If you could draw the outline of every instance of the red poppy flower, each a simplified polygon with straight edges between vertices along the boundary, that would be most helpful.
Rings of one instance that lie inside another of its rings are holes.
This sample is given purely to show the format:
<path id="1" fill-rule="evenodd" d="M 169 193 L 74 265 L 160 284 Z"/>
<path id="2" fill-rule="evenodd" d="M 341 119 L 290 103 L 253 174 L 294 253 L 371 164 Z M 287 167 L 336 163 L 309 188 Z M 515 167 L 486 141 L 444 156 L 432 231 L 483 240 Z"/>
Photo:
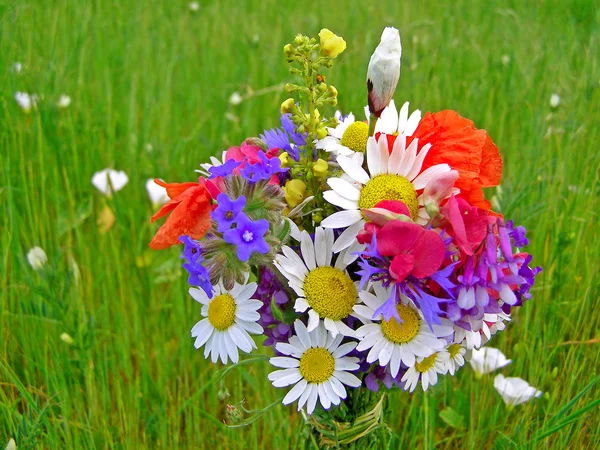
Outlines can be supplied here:
<path id="1" fill-rule="evenodd" d="M 491 203 L 485 199 L 482 188 L 497 186 L 501 179 L 503 163 L 497 147 L 492 141 L 485 130 L 476 129 L 472 121 L 462 117 L 454 111 L 446 110 L 435 113 L 427 113 L 421 121 L 412 137 L 417 138 L 423 143 L 430 143 L 432 146 L 423 163 L 423 170 L 437 164 L 446 163 L 459 172 L 459 177 L 454 186 L 461 190 L 459 195 L 472 205 L 485 210 L 491 210 Z"/>
<path id="2" fill-rule="evenodd" d="M 202 238 L 210 226 L 210 215 L 212 208 L 211 195 L 203 182 L 197 183 L 192 182 L 182 183 L 166 183 L 157 179 L 156 183 L 166 188 L 170 200 L 151 218 L 152 222 L 171 213 L 165 222 L 159 229 L 148 246 L 154 249 L 164 249 L 179 243 L 180 236 L 186 235 L 196 239 Z"/>

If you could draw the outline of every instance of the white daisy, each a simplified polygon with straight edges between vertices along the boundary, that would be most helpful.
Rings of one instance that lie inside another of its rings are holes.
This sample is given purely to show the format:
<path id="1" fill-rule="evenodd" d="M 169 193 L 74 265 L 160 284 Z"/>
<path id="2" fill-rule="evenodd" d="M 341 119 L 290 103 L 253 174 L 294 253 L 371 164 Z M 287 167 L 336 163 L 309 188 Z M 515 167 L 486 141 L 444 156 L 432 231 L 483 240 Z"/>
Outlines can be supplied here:
<path id="1" fill-rule="evenodd" d="M 368 124 L 360 121 L 356 121 L 353 113 L 349 113 L 345 118 L 340 111 L 336 111 L 335 116 L 339 123 L 335 128 L 327 128 L 328 132 L 328 136 L 318 141 L 316 145 L 316 149 L 323 149 L 337 157 L 341 155 L 354 159 L 361 158 L 365 151 L 368 137 Z M 360 164 L 363 164 L 361 159 Z"/>
<path id="2" fill-rule="evenodd" d="M 31 95 L 25 92 L 16 92 L 14 97 L 17 103 L 25 113 L 29 113 L 31 110 L 36 108 L 37 104 L 37 97 L 35 94 Z"/>
<path id="3" fill-rule="evenodd" d="M 256 348 L 256 344 L 248 333 L 261 334 L 264 330 L 257 322 L 261 316 L 257 311 L 262 305 L 262 301 L 251 299 L 257 288 L 257 284 L 253 282 L 246 284 L 234 283 L 234 287 L 230 290 L 225 289 L 221 281 L 217 286 L 214 286 L 213 296 L 210 300 L 204 290 L 196 288 L 190 288 L 189 293 L 197 301 L 202 304 L 201 314 L 205 317 L 194 326 L 191 331 L 191 336 L 196 338 L 194 345 L 197 350 L 205 344 L 204 356 L 206 359 L 210 355 L 212 362 L 216 363 L 219 356 L 224 365 L 230 358 L 233 363 L 239 362 L 238 348 L 246 353 Z"/>
<path id="4" fill-rule="evenodd" d="M 361 380 L 347 371 L 359 370 L 358 358 L 345 356 L 356 348 L 356 342 L 350 342 L 340 345 L 343 337 L 339 334 L 335 337 L 321 324 L 309 332 L 306 327 L 300 320 L 295 320 L 294 327 L 296 335 L 291 337 L 288 343 L 276 343 L 276 349 L 281 353 L 288 356 L 270 358 L 271 365 L 284 369 L 269 373 L 268 378 L 275 387 L 283 387 L 296 384 L 283 399 L 283 404 L 287 405 L 299 399 L 298 404 L 298 411 L 306 404 L 308 415 L 313 413 L 318 399 L 325 410 L 334 405 L 339 405 L 341 400 L 346 398 L 346 390 L 343 384 L 355 388 L 361 386 Z"/>
<path id="5" fill-rule="evenodd" d="M 282 254 L 278 254 L 275 259 L 274 264 L 283 276 L 287 278 L 291 287 L 298 296 L 294 308 L 297 313 L 309 312 L 308 330 L 312 331 L 318 326 L 320 319 L 324 319 L 324 325 L 334 336 L 340 333 L 347 336 L 354 336 L 354 331 L 343 322 L 351 315 L 358 298 L 357 282 L 353 282 L 345 269 L 352 262 L 357 259 L 357 251 L 363 247 L 357 243 L 338 255 L 335 264 L 332 264 L 332 248 L 334 244 L 334 230 L 317 227 L 315 231 L 315 243 L 311 238 L 307 231 L 302 231 L 300 238 L 301 257 L 288 246 L 282 246 Z"/>
<path id="6" fill-rule="evenodd" d="M 390 135 L 396 135 L 403 134 L 406 136 L 412 136 L 416 129 L 421 119 L 421 111 L 417 109 L 409 116 L 409 102 L 405 102 L 399 112 L 397 110 L 393 99 L 383 111 L 375 127 L 375 132 L 384 133 Z M 368 122 L 370 119 L 370 115 L 368 106 L 365 106 L 365 113 Z"/>
<path id="7" fill-rule="evenodd" d="M 505 377 L 499 374 L 494 378 L 494 386 L 501 396 L 506 404 L 510 406 L 513 406 L 524 403 L 535 397 L 540 397 L 543 393 L 538 390 L 522 379 L 517 377 Z"/>
<path id="8" fill-rule="evenodd" d="M 323 196 L 330 203 L 344 210 L 335 213 L 325 219 L 321 225 L 325 228 L 347 228 L 339 237 L 333 250 L 337 252 L 349 246 L 355 239 L 358 232 L 363 226 L 365 222 L 361 212 L 362 208 L 371 208 L 383 200 L 398 200 L 404 202 L 411 212 L 412 219 L 421 224 L 426 223 L 429 217 L 423 205 L 422 195 L 417 194 L 439 176 L 452 170 L 447 164 L 439 164 L 422 171 L 423 162 L 431 146 L 426 143 L 417 154 L 418 139 L 414 139 L 406 149 L 406 138 L 403 134 L 396 138 L 391 154 L 389 151 L 387 137 L 381 134 L 378 141 L 373 137 L 368 138 L 366 155 L 368 172 L 350 158 L 339 156 L 337 162 L 348 176 L 360 184 L 358 188 L 342 178 L 330 178 L 326 181 L 332 189 L 324 192 Z"/>
<path id="9" fill-rule="evenodd" d="M 447 351 L 443 350 L 424 358 L 420 356 L 413 367 L 410 366 L 400 381 L 405 382 L 404 389 L 413 392 L 420 380 L 424 392 L 428 389 L 428 387 L 436 384 L 438 380 L 438 374 L 446 374 L 448 370 L 447 367 L 449 355 Z"/>
<path id="10" fill-rule="evenodd" d="M 465 358 L 466 348 L 459 344 L 453 343 L 447 347 L 447 351 L 449 356 L 448 360 L 446 364 L 447 371 L 453 376 L 460 367 L 464 366 L 465 362 Z"/>
<path id="11" fill-rule="evenodd" d="M 356 334 L 361 340 L 357 348 L 358 352 L 370 349 L 366 359 L 369 364 L 378 360 L 381 366 L 389 366 L 390 373 L 394 378 L 398 374 L 401 363 L 408 367 L 414 366 L 418 357 L 425 358 L 437 351 L 442 351 L 446 344 L 444 340 L 438 338 L 452 333 L 452 327 L 447 325 L 433 326 L 433 333 L 419 311 L 411 304 L 409 299 L 403 296 L 402 303 L 397 304 L 396 309 L 402 322 L 400 323 L 393 317 L 388 321 L 383 320 L 382 313 L 374 317 L 375 311 L 389 299 L 392 287 L 386 288 L 379 282 L 373 285 L 375 295 L 366 291 L 362 291 L 358 294 L 365 305 L 355 305 L 354 312 L 367 324 L 358 329 Z M 376 323 L 369 323 L 372 319 Z"/>

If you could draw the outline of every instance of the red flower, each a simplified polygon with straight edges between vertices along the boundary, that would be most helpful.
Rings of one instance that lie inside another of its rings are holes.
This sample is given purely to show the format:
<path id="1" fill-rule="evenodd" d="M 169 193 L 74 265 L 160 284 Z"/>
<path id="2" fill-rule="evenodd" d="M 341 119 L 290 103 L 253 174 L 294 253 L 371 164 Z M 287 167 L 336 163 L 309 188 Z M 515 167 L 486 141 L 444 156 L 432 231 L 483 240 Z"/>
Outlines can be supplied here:
<path id="1" fill-rule="evenodd" d="M 153 249 L 164 249 L 179 243 L 180 236 L 186 235 L 196 239 L 202 238 L 210 226 L 210 213 L 212 209 L 212 201 L 211 196 L 203 180 L 199 183 L 190 182 L 184 183 L 166 183 L 156 178 L 155 183 L 166 188 L 170 200 L 151 218 L 152 222 L 170 213 L 171 214 L 157 232 L 149 245 Z"/>
<path id="2" fill-rule="evenodd" d="M 413 223 L 392 220 L 385 224 L 377 233 L 377 251 L 383 256 L 393 256 L 389 271 L 391 276 L 399 283 L 411 274 L 417 278 L 425 278 L 430 276 L 440 268 L 445 256 L 445 245 L 440 236 L 434 231 L 424 229 L 420 226 Z"/>
<path id="3" fill-rule="evenodd" d="M 422 171 L 436 164 L 446 163 L 453 169 L 459 171 L 459 177 L 454 186 L 461 190 L 459 196 L 465 199 L 470 204 L 485 210 L 491 210 L 491 203 L 485 199 L 482 188 L 497 186 L 501 179 L 503 163 L 497 147 L 492 141 L 485 130 L 476 129 L 472 121 L 462 117 L 454 111 L 446 110 L 435 113 L 427 113 L 421 121 L 412 137 L 417 138 L 423 143 L 430 143 L 432 146 L 424 161 Z"/>

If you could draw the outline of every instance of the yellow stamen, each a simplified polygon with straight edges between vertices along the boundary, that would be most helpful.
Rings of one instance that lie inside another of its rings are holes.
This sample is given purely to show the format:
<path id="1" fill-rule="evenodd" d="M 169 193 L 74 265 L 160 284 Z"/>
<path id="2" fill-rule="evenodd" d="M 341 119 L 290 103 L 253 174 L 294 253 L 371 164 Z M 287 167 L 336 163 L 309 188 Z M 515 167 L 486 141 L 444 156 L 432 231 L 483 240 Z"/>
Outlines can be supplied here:
<path id="1" fill-rule="evenodd" d="M 212 299 L 208 306 L 208 319 L 211 325 L 216 329 L 220 331 L 226 330 L 233 324 L 235 320 L 236 305 L 232 296 L 228 294 L 217 295 L 214 299 Z"/>
<path id="2" fill-rule="evenodd" d="M 300 360 L 300 365 L 299 369 L 301 374 L 306 381 L 310 383 L 321 383 L 329 379 L 333 375 L 335 368 L 335 362 L 334 358 L 330 352 L 324 348 L 310 348 L 302 356 Z"/>
<path id="3" fill-rule="evenodd" d="M 369 126 L 364 122 L 359 122 L 352 123 L 348 126 L 343 135 L 340 143 L 344 146 L 349 148 L 354 151 L 364 153 L 366 150 L 367 142 L 369 134 Z"/>
<path id="4" fill-rule="evenodd" d="M 419 317 L 416 311 L 409 307 L 401 304 L 397 304 L 396 308 L 402 322 L 399 324 L 393 316 L 389 321 L 383 321 L 381 324 L 383 335 L 390 341 L 396 344 L 404 344 L 410 342 L 418 334 L 421 322 Z"/>
<path id="5" fill-rule="evenodd" d="M 354 284 L 347 274 L 338 269 L 330 267 L 319 267 L 309 272 L 305 279 L 303 288 L 305 293 L 305 297 L 311 308 L 315 310 L 321 318 L 329 318 L 333 320 L 338 320 L 349 317 L 353 307 L 356 303 L 357 291 Z"/>
<path id="6" fill-rule="evenodd" d="M 449 353 L 451 359 L 455 357 L 459 352 L 461 348 L 460 344 L 452 344 L 447 349 Z"/>
<path id="7" fill-rule="evenodd" d="M 372 208 L 378 203 L 383 200 L 395 200 L 402 201 L 408 208 L 413 220 L 417 219 L 419 206 L 418 204 L 416 191 L 412 183 L 402 176 L 390 174 L 385 174 L 374 177 L 361 190 L 359 201 L 359 209 L 365 209 Z"/>
<path id="8" fill-rule="evenodd" d="M 423 373 L 434 367 L 435 363 L 436 362 L 438 353 L 436 352 L 430 356 L 425 358 L 421 362 L 417 362 L 415 365 L 415 369 L 419 372 Z"/>

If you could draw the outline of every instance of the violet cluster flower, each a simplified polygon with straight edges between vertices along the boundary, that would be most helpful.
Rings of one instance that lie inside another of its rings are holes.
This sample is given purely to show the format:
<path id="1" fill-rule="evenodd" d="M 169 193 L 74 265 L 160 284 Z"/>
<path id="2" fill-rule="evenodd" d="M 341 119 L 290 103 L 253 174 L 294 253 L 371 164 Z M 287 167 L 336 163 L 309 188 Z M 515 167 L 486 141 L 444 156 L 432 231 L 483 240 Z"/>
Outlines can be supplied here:
<path id="1" fill-rule="evenodd" d="M 274 175 L 287 172 L 290 168 L 282 168 L 280 158 L 271 158 L 269 159 L 263 151 L 258 151 L 259 162 L 252 164 L 248 163 L 240 170 L 240 174 L 247 180 L 251 182 L 256 182 L 262 180 L 269 180 Z"/>
<path id="2" fill-rule="evenodd" d="M 269 222 L 265 219 L 261 219 L 254 221 L 250 220 L 246 213 L 240 212 L 237 216 L 236 227 L 228 230 L 223 233 L 224 241 L 237 247 L 237 256 L 240 261 L 247 262 L 253 252 L 264 254 L 268 253 L 270 248 L 264 238 L 269 229 Z"/>
<path id="3" fill-rule="evenodd" d="M 222 193 L 217 196 L 217 207 L 211 214 L 211 218 L 217 222 L 217 230 L 220 232 L 224 232 L 230 229 L 236 221 L 238 216 L 243 210 L 246 204 L 246 199 L 243 195 L 232 201 L 225 193 Z"/>
<path id="4" fill-rule="evenodd" d="M 267 145 L 269 149 L 278 148 L 287 152 L 295 161 L 299 161 L 298 146 L 305 146 L 307 133 L 299 133 L 297 132 L 293 123 L 290 118 L 292 114 L 284 114 L 280 117 L 282 128 L 274 128 L 266 131 L 260 137 Z"/>
<path id="5" fill-rule="evenodd" d="M 180 241 L 185 245 L 181 257 L 186 262 L 181 266 L 189 273 L 188 282 L 190 285 L 200 287 L 207 295 L 209 299 L 213 297 L 213 287 L 210 281 L 210 274 L 207 268 L 203 266 L 204 259 L 202 255 L 202 248 L 199 242 L 188 236 L 181 236 Z"/>
<path id="6" fill-rule="evenodd" d="M 210 167 L 208 170 L 210 174 L 209 179 L 212 179 L 216 177 L 225 177 L 231 175 L 236 168 L 243 163 L 240 161 L 235 161 L 234 159 L 230 159 L 226 161 L 221 165 L 215 166 Z"/>

